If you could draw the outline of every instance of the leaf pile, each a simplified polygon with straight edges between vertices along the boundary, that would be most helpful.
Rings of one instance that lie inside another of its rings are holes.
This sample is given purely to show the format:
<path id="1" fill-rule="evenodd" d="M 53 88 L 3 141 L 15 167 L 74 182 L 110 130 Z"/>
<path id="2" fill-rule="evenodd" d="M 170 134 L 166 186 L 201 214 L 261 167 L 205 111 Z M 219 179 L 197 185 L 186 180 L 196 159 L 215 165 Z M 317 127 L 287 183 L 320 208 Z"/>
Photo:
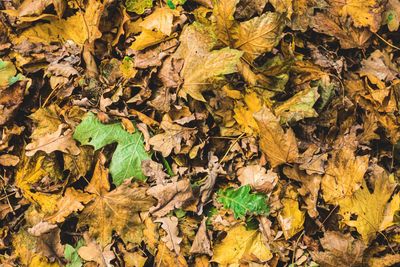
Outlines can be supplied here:
<path id="1" fill-rule="evenodd" d="M 26 0 L 18 1 L 0 0 L 0 236 L 0 266 L 135 266 L 373 266 L 398 266 L 400 262 L 400 199 L 399 187 L 400 163 L 400 1 L 396 0 L 111 0 Z"/>

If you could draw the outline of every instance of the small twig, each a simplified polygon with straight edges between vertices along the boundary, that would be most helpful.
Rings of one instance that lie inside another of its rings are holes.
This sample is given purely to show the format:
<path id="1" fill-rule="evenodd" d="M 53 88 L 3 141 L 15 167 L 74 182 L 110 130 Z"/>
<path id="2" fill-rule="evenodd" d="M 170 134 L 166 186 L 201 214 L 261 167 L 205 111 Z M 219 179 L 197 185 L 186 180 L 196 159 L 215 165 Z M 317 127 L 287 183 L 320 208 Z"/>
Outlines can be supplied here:
<path id="1" fill-rule="evenodd" d="M 377 33 L 374 33 L 379 39 L 389 46 L 397 50 L 400 50 L 400 47 L 398 47 L 390 43 Z"/>
<path id="2" fill-rule="evenodd" d="M 246 134 L 244 133 L 242 133 L 242 134 L 238 136 L 228 149 L 224 155 L 219 162 L 220 165 L 223 161 L 224 161 L 228 154 L 236 144 L 239 140 L 241 138 Z"/>

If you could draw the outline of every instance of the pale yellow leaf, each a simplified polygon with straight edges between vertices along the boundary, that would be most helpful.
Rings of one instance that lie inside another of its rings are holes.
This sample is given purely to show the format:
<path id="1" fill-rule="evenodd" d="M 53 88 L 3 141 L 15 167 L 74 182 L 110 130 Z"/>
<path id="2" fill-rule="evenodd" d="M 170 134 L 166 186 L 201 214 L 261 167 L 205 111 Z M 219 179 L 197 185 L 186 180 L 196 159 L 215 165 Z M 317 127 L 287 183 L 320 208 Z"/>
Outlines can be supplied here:
<path id="1" fill-rule="evenodd" d="M 361 187 L 364 175 L 368 167 L 368 156 L 355 156 L 353 151 L 349 148 L 346 147 L 334 152 L 332 157 L 328 162 L 326 172 L 322 179 L 321 186 L 324 200 L 329 203 L 336 205 L 340 199 L 350 197 L 355 191 Z"/>
<path id="2" fill-rule="evenodd" d="M 285 239 L 289 239 L 303 229 L 303 225 L 305 220 L 305 212 L 300 210 L 298 200 L 298 194 L 291 185 L 287 190 L 285 196 L 281 201 L 284 208 L 279 212 L 278 219 L 279 224 L 280 224 L 285 237 Z"/>
<path id="3" fill-rule="evenodd" d="M 213 257 L 211 261 L 216 262 L 222 266 L 226 266 L 232 264 L 239 264 L 243 258 L 244 259 L 251 257 L 255 257 L 258 261 L 262 262 L 266 262 L 272 258 L 272 254 L 268 247 L 264 244 L 262 234 L 257 230 L 246 230 L 246 227 L 242 225 L 237 225 L 228 230 L 227 235 L 222 241 L 221 243 L 215 245 L 214 248 Z"/>

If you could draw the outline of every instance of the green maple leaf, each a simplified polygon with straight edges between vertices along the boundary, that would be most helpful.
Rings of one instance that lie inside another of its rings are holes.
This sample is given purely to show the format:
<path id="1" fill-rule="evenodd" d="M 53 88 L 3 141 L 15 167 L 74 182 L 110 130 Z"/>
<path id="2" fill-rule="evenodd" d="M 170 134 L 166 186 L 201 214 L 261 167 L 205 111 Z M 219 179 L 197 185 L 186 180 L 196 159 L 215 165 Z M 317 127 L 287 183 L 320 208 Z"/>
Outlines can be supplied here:
<path id="1" fill-rule="evenodd" d="M 118 143 L 110 164 L 110 172 L 112 176 L 114 184 L 118 186 L 125 180 L 133 177 L 140 180 L 145 180 L 146 178 L 142 172 L 141 167 L 141 161 L 151 158 L 144 148 L 143 139 L 141 133 L 137 131 L 131 134 L 124 130 L 121 123 L 107 124 L 102 124 L 93 113 L 88 113 L 82 121 L 76 128 L 73 137 L 83 145 L 91 145 L 97 150 L 109 144 Z"/>
<path id="2" fill-rule="evenodd" d="M 267 198 L 264 194 L 260 193 L 250 193 L 251 189 L 249 185 L 245 185 L 235 190 L 234 188 L 227 188 L 223 190 L 219 190 L 217 200 L 226 208 L 231 209 L 234 213 L 234 218 L 244 218 L 246 214 L 251 215 L 267 215 L 269 212 L 269 207 L 266 202 Z"/>

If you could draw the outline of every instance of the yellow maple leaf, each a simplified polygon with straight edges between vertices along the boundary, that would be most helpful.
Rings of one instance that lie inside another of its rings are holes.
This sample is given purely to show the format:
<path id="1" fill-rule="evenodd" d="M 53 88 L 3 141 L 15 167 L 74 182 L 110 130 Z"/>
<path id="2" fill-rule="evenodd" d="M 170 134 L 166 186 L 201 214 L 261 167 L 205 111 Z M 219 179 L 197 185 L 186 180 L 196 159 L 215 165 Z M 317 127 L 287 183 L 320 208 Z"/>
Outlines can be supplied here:
<path id="1" fill-rule="evenodd" d="M 261 233 L 257 230 L 246 230 L 246 227 L 242 225 L 238 225 L 228 230 L 227 235 L 220 244 L 215 245 L 213 255 L 212 261 L 218 263 L 223 266 L 226 266 L 232 264 L 239 264 L 241 260 L 255 258 L 262 262 L 266 262 L 272 258 L 272 254 L 268 247 L 263 243 L 263 238 Z"/>
<path id="2" fill-rule="evenodd" d="M 277 45 L 281 38 L 284 25 L 281 20 L 281 17 L 278 13 L 268 12 L 260 16 L 244 22 L 240 23 L 239 26 L 232 30 L 232 37 L 235 41 L 233 47 L 244 52 L 244 57 L 250 61 L 262 54 L 270 51 Z"/>
<path id="3" fill-rule="evenodd" d="M 336 205 L 339 200 L 343 198 L 349 197 L 358 189 L 359 189 L 362 183 L 364 175 L 368 167 L 368 156 L 355 156 L 353 151 L 349 148 L 344 147 L 334 153 L 332 158 L 329 162 L 325 174 L 322 179 L 321 186 L 324 200 L 329 203 Z"/>
<path id="4" fill-rule="evenodd" d="M 242 56 L 242 52 L 232 49 L 226 47 L 218 50 L 212 50 L 215 41 L 210 33 L 208 28 L 199 24 L 193 24 L 184 28 L 180 37 L 180 44 L 173 57 L 177 60 L 184 60 L 180 75 L 183 79 L 182 89 L 179 91 L 179 95 L 186 98 L 189 95 L 197 100 L 205 102 L 202 92 L 203 91 L 222 87 L 225 80 L 224 75 L 235 73 L 237 70 L 236 66 Z"/>
<path id="5" fill-rule="evenodd" d="M 340 208 L 339 213 L 344 217 L 343 222 L 348 225 L 355 227 L 362 237 L 365 243 L 369 243 L 375 236 L 377 232 L 381 231 L 394 224 L 393 219 L 395 213 L 399 208 L 400 197 L 399 192 L 395 195 L 390 203 L 388 203 L 397 184 L 394 180 L 394 176 L 383 173 L 381 175 L 374 177 L 373 187 L 373 191 L 371 194 L 365 181 L 363 180 L 362 188 L 358 190 L 350 197 L 345 198 L 339 201 Z M 357 215 L 355 217 L 351 215 Z"/>
<path id="6" fill-rule="evenodd" d="M 232 30 L 237 24 L 234 18 L 234 13 L 236 9 L 236 6 L 239 1 L 237 0 L 217 0 L 214 5 L 213 12 L 214 17 L 213 20 L 213 25 L 215 29 L 216 34 L 219 40 L 221 40 L 224 44 L 228 46 L 232 46 Z"/>
<path id="7" fill-rule="evenodd" d="M 339 12 L 343 16 L 350 16 L 353 20 L 355 27 L 370 27 L 372 32 L 377 32 L 380 26 L 381 20 L 381 14 L 383 10 L 383 5 L 382 7 L 380 1 L 376 0 L 347 0 L 342 2 L 340 1 L 335 1 L 331 0 L 334 4 L 339 6 L 343 3 Z"/>
<path id="8" fill-rule="evenodd" d="M 51 214 L 57 212 L 57 202 L 61 199 L 61 195 L 53 194 L 49 194 L 41 192 L 36 192 L 31 190 L 32 185 L 46 177 L 49 179 L 57 179 L 62 176 L 59 169 L 54 160 L 54 156 L 45 156 L 37 154 L 37 156 L 31 158 L 25 157 L 22 159 L 22 163 L 16 174 L 15 180 L 16 186 L 21 190 L 24 197 L 29 201 L 34 204 L 38 205 L 44 213 Z"/>
<path id="9" fill-rule="evenodd" d="M 85 12 L 79 12 L 65 19 L 51 18 L 49 19 L 49 23 L 39 23 L 32 27 L 31 27 L 24 31 L 16 37 L 12 38 L 14 43 L 18 44 L 25 40 L 28 40 L 32 42 L 41 42 L 49 45 L 52 42 L 63 42 L 67 40 L 71 40 L 77 44 L 83 46 L 87 40 L 91 44 L 102 35 L 98 27 L 99 27 L 100 19 L 104 9 L 104 5 L 100 1 L 94 0 L 89 0 L 86 6 Z"/>
<path id="10" fill-rule="evenodd" d="M 257 123 L 252 115 L 260 110 L 261 110 L 262 106 L 260 99 L 258 98 L 256 93 L 255 92 L 251 92 L 251 93 L 245 95 L 244 98 L 245 106 L 240 105 L 238 104 L 234 109 L 234 113 L 235 113 L 234 117 L 237 122 L 240 126 L 243 131 L 244 132 L 248 134 L 253 134 L 253 132 L 258 132 L 259 130 Z"/>

